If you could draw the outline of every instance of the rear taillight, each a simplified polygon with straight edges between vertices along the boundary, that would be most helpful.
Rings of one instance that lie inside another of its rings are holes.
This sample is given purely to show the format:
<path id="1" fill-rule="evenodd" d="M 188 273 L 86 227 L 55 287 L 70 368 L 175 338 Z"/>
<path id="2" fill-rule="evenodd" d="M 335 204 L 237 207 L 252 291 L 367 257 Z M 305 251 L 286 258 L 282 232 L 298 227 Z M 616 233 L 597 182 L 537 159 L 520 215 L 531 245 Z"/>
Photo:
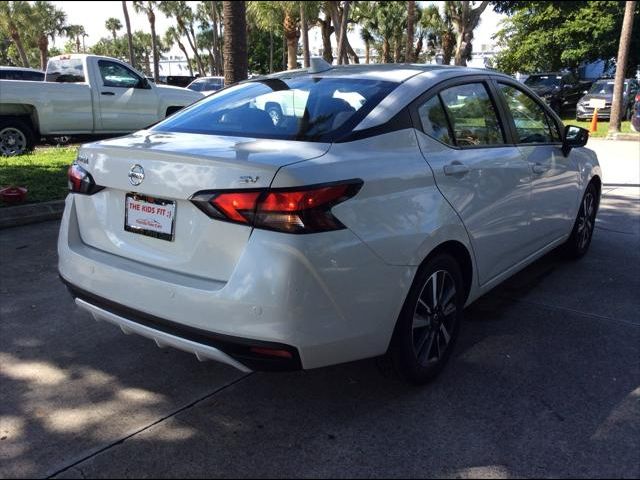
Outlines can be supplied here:
<path id="1" fill-rule="evenodd" d="M 344 225 L 330 212 L 332 207 L 354 196 L 360 189 L 363 183 L 361 180 L 350 180 L 343 182 L 284 189 L 199 192 L 192 198 L 192 202 L 210 217 L 231 222 L 244 224 L 258 228 L 290 233 L 312 233 L 342 229 Z"/>
<path id="2" fill-rule="evenodd" d="M 98 185 L 97 186 L 90 173 L 74 162 L 69 168 L 68 173 L 68 184 L 70 192 L 90 195 L 102 190 L 104 187 Z"/>
<path id="3" fill-rule="evenodd" d="M 640 102 L 640 93 L 637 93 L 635 97 L 635 102 Z"/>

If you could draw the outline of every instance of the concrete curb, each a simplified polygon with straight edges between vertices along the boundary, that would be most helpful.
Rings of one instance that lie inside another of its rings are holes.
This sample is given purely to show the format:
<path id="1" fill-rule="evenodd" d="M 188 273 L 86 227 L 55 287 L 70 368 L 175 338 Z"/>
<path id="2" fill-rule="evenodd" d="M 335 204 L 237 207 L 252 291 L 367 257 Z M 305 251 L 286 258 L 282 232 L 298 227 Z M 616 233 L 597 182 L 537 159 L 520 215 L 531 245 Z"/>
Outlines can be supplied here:
<path id="1" fill-rule="evenodd" d="M 64 208 L 65 200 L 52 201 L 0 208 L 0 229 L 41 222 L 51 220 L 61 219 Z"/>

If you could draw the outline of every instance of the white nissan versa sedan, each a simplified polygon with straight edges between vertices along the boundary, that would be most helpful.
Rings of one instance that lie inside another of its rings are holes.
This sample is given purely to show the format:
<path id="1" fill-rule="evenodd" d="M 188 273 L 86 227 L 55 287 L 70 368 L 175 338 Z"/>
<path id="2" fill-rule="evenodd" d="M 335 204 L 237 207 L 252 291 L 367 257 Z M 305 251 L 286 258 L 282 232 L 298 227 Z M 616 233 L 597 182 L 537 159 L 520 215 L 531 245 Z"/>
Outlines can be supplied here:
<path id="1" fill-rule="evenodd" d="M 558 245 L 574 258 L 585 254 L 590 244 L 601 191 L 601 172 L 595 153 L 584 148 L 589 133 L 577 127 L 564 127 L 558 117 L 526 87 L 506 75 L 468 68 L 416 65 L 377 65 L 331 66 L 315 59 L 310 69 L 280 73 L 228 87 L 196 103 L 148 129 L 124 137 L 83 145 L 69 173 L 70 190 L 59 236 L 59 272 L 80 307 L 93 316 L 154 340 L 160 346 L 171 346 L 194 353 L 200 359 L 215 359 L 244 371 L 308 369 L 386 354 L 402 376 L 413 383 L 425 383 L 439 372 L 451 354 L 465 306 Z M 305 105 L 287 109 L 276 124 L 266 111 L 261 97 L 292 90 Z"/>

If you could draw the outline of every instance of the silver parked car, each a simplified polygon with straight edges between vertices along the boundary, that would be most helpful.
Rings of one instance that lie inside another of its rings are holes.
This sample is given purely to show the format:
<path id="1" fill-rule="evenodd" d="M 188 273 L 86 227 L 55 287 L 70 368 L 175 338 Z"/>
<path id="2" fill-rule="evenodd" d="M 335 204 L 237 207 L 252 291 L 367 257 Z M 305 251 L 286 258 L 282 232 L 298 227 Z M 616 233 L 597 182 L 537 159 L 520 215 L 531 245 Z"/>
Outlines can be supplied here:
<path id="1" fill-rule="evenodd" d="M 400 374 L 413 383 L 423 383 L 436 376 L 449 358 L 460 329 L 464 307 L 552 249 L 561 246 L 570 257 L 582 257 L 590 246 L 601 189 L 601 173 L 595 153 L 584 147 L 589 133 L 577 126 L 564 127 L 555 113 L 532 91 L 510 77 L 486 70 L 437 66 L 393 65 L 332 66 L 314 59 L 311 69 L 285 72 L 234 85 L 179 112 L 151 128 L 123 137 L 84 145 L 69 172 L 70 191 L 59 235 L 59 271 L 79 306 L 93 316 L 154 340 L 160 346 L 172 346 L 243 369 L 307 369 L 387 354 Z M 290 92 L 285 101 L 305 102 L 284 109 L 278 123 L 265 110 L 278 92 Z"/>

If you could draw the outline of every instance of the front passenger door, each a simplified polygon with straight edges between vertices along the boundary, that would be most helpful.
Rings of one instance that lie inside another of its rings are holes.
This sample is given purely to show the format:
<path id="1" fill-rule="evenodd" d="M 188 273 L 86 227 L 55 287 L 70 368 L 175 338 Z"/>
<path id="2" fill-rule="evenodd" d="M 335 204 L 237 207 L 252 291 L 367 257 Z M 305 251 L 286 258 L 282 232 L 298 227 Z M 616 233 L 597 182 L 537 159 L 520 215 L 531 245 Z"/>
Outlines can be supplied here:
<path id="1" fill-rule="evenodd" d="M 531 238 L 537 250 L 545 247 L 571 231 L 574 220 L 579 191 L 579 174 L 571 153 L 567 157 L 561 152 L 562 139 L 558 125 L 546 108 L 515 84 L 499 82 L 498 86 L 512 119 L 517 144 L 532 174 L 531 218 Z"/>

